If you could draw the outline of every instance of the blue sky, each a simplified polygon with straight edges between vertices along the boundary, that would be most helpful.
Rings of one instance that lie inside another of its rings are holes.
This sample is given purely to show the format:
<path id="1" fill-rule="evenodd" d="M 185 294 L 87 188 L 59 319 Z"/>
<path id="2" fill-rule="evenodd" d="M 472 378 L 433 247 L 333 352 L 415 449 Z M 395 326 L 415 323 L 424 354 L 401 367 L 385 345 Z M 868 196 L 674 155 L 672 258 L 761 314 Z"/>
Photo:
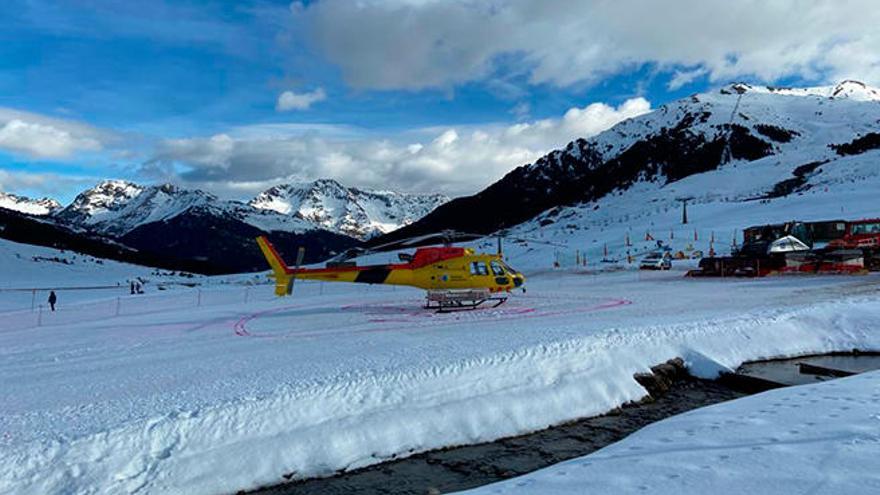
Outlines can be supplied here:
<path id="1" fill-rule="evenodd" d="M 619 121 L 678 98 L 734 80 L 780 84 L 820 84 L 851 76 L 872 83 L 878 75 L 876 7 L 868 1 L 859 15 L 826 12 L 829 2 L 780 3 L 768 10 L 762 2 L 747 2 L 720 10 L 721 3 L 681 1 L 661 10 L 650 2 L 496 1 L 366 0 L 359 3 L 337 0 L 312 2 L 246 1 L 8 0 L 0 4 L 0 190 L 29 195 L 52 195 L 64 201 L 101 178 L 123 178 L 144 182 L 170 181 L 242 198 L 278 182 L 332 177 L 351 185 L 466 194 L 478 190 L 506 172 L 579 135 L 595 133 Z M 526 139 L 512 142 L 504 131 L 517 124 L 533 125 Z M 573 122 L 564 117 L 570 109 L 582 109 L 599 104 Z M 281 105 L 284 93 L 300 104 Z M 535 122 L 548 123 L 539 134 Z"/>

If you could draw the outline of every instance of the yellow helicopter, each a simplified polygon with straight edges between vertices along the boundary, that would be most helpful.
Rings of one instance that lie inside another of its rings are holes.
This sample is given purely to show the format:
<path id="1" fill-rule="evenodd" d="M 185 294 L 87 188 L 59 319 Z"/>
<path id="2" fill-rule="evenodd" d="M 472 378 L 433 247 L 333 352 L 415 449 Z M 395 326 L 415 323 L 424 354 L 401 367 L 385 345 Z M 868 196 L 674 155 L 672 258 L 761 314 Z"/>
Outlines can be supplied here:
<path id="1" fill-rule="evenodd" d="M 356 248 L 328 261 L 325 268 L 300 268 L 304 252 L 303 247 L 298 250 L 296 264 L 292 267 L 288 266 L 265 236 L 258 237 L 257 242 L 272 270 L 275 281 L 275 295 L 280 296 L 291 295 L 296 279 L 338 282 L 398 285 L 416 287 L 427 291 L 425 308 L 446 311 L 458 309 L 474 309 L 486 303 L 492 304 L 496 307 L 505 302 L 510 291 L 524 286 L 525 276 L 505 263 L 501 250 L 501 236 L 498 237 L 498 252 L 494 254 L 480 253 L 471 248 L 451 246 L 452 239 L 469 237 L 476 239 L 486 236 L 445 231 L 440 233 L 397 241 L 368 250 Z M 445 242 L 443 246 L 418 247 L 413 254 L 399 253 L 400 263 L 359 266 L 349 259 L 355 256 L 364 255 L 391 249 L 399 249 L 439 237 Z M 522 239 L 518 239 L 527 242 L 542 242 Z"/>

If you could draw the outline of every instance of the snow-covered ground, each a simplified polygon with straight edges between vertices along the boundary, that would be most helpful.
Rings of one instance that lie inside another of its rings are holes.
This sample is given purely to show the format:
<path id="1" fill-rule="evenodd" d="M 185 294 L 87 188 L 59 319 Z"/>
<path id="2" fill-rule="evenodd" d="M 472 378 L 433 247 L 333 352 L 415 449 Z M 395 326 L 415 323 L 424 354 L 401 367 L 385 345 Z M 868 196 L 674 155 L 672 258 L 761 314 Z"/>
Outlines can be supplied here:
<path id="1" fill-rule="evenodd" d="M 587 493 L 620 494 L 649 493 L 658 495 L 723 494 L 880 494 L 880 371 L 862 375 L 813 385 L 777 390 L 693 411 L 650 425 L 621 441 L 585 457 L 570 460 L 530 474 L 465 492 L 469 495 L 512 494 L 571 495 Z"/>
<path id="2" fill-rule="evenodd" d="M 59 305 L 109 299 L 130 294 L 129 282 L 138 279 L 145 281 L 144 290 L 154 293 L 160 285 L 172 287 L 181 283 L 203 283 L 206 277 L 198 276 L 188 276 L 164 270 L 101 259 L 73 252 L 38 246 L 31 246 L 0 239 L 0 312 L 31 309 L 32 305 L 45 305 L 49 290 L 55 290 L 59 298 Z M 12 322 L 6 319 L 5 326 L 12 326 Z M 0 329 L 4 328 L 4 322 L 0 321 Z"/>
<path id="3" fill-rule="evenodd" d="M 194 291 L 179 290 L 173 299 L 128 298 L 125 311 L 83 321 L 64 312 L 44 313 L 40 327 L 12 327 L 0 317 L 0 373 L 4 378 L 0 401 L 0 493 L 227 493 L 281 481 L 284 474 L 302 478 L 368 465 L 395 456 L 445 446 L 494 439 L 605 411 L 646 394 L 631 376 L 673 357 L 682 356 L 695 372 L 706 376 L 749 359 L 855 348 L 880 348 L 879 276 L 778 277 L 759 280 L 684 280 L 682 267 L 667 273 L 612 272 L 599 274 L 551 273 L 530 277 L 527 290 L 497 309 L 442 315 L 421 311 L 422 292 L 400 288 L 300 283 L 292 299 L 272 300 L 269 287 L 251 287 L 254 296 L 244 302 L 241 285 L 201 290 L 215 299 L 198 304 Z"/>

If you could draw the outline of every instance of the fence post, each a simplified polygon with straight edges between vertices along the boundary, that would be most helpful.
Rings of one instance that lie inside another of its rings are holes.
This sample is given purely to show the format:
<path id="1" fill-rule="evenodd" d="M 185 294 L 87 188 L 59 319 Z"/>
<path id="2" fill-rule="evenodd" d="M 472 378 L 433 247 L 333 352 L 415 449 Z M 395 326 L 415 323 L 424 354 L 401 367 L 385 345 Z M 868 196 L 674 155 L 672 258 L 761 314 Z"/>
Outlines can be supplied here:
<path id="1" fill-rule="evenodd" d="M 119 296 L 117 296 L 116 301 L 115 312 L 115 316 L 119 316 L 120 314 L 120 308 L 121 300 Z"/>
<path id="2" fill-rule="evenodd" d="M 200 307 L 201 305 L 201 289 L 197 289 L 197 307 Z"/>
<path id="3" fill-rule="evenodd" d="M 35 309 L 36 293 L 36 289 L 32 289 L 32 300 L 31 311 L 33 312 Z"/>
<path id="4" fill-rule="evenodd" d="M 42 305 L 39 305 L 38 312 L 37 327 L 39 327 L 41 326 L 42 314 Z"/>

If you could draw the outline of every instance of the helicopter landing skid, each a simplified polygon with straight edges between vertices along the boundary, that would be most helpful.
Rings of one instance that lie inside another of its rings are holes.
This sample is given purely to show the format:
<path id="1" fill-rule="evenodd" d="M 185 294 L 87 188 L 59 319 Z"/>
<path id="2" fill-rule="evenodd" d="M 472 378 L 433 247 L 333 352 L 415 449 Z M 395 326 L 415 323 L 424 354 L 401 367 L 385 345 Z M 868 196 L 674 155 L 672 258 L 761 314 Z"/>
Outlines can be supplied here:
<path id="1" fill-rule="evenodd" d="M 492 296 L 488 290 L 461 290 L 435 291 L 428 291 L 426 298 L 425 309 L 433 309 L 438 313 L 442 313 L 465 310 L 473 310 L 487 303 L 492 304 L 492 308 L 498 307 L 507 301 L 507 296 Z"/>

